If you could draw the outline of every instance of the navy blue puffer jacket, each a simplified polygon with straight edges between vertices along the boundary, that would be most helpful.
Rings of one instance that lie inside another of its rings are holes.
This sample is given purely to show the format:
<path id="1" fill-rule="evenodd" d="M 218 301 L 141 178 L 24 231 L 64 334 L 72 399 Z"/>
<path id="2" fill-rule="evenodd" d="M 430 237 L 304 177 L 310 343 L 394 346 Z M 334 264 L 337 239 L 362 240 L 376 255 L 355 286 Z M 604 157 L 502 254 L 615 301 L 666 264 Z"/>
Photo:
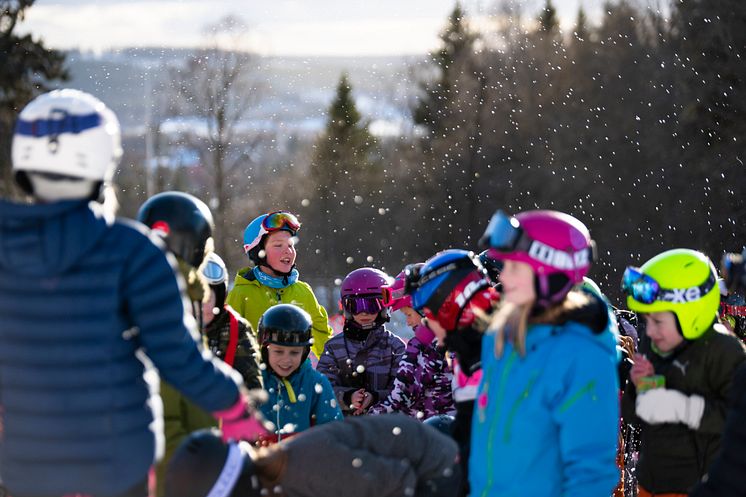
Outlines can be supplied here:
<path id="1" fill-rule="evenodd" d="M 194 323 L 188 315 L 172 259 L 159 241 L 151 240 L 142 226 L 134 222 L 106 219 L 99 204 L 82 201 L 67 201 L 41 205 L 23 205 L 0 201 L 0 403 L 4 430 L 0 442 L 0 476 L 13 496 L 58 496 L 80 492 L 101 497 L 117 495 L 145 479 L 157 453 L 162 452 L 162 403 L 157 395 L 157 368 L 162 377 L 208 411 L 223 410 L 237 401 L 240 376 L 198 348 Z"/>

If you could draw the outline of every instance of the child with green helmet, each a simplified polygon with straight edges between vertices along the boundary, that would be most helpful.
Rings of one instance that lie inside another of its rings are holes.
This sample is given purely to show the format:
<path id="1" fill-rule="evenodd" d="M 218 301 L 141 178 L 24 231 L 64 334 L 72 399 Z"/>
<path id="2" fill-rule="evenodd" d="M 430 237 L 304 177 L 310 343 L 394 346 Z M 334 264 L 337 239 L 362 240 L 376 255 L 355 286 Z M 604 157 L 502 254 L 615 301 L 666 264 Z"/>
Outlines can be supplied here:
<path id="1" fill-rule="evenodd" d="M 645 332 L 623 398 L 623 415 L 628 419 L 638 418 L 641 424 L 641 447 L 637 470 L 640 497 L 655 495 L 685 496 L 706 472 L 720 446 L 733 374 L 746 357 L 743 345 L 717 321 L 720 296 L 715 267 L 703 253 L 687 249 L 672 249 L 655 256 L 640 268 L 628 267 L 624 274 L 623 285 L 628 307 L 644 316 Z"/>

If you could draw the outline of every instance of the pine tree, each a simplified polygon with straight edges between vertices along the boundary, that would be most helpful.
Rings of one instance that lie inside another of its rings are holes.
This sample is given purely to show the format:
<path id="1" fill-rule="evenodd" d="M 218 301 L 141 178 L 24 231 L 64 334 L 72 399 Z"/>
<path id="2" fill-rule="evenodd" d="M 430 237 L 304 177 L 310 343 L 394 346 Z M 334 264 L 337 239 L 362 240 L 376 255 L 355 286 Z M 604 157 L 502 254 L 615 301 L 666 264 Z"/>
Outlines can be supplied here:
<path id="1" fill-rule="evenodd" d="M 440 35 L 442 48 L 430 55 L 431 62 L 437 72 L 437 77 L 431 80 L 426 80 L 420 83 L 421 88 L 423 93 L 413 113 L 414 122 L 424 126 L 435 132 L 442 130 L 442 123 L 447 119 L 449 104 L 453 99 L 453 80 L 459 75 L 454 73 L 454 69 L 459 61 L 470 56 L 473 52 L 477 36 L 469 30 L 464 21 L 464 11 L 458 2 L 450 15 L 447 26 Z"/>
<path id="2" fill-rule="evenodd" d="M 366 215 L 362 209 L 362 200 L 369 196 L 379 184 L 378 176 L 379 168 L 376 162 L 376 142 L 357 108 L 352 93 L 352 88 L 347 75 L 343 73 L 338 83 L 335 97 L 329 108 L 327 124 L 324 132 L 318 139 L 315 146 L 316 151 L 311 166 L 311 183 L 315 188 L 307 214 L 308 222 L 319 235 L 320 258 L 316 266 L 319 272 L 328 276 L 345 273 L 345 258 L 360 247 L 356 235 L 360 227 L 361 218 Z"/>
<path id="3" fill-rule="evenodd" d="M 48 83 L 57 80 L 68 80 L 68 75 L 64 65 L 64 54 L 58 51 L 47 49 L 41 40 L 34 40 L 31 34 L 19 35 L 14 33 L 17 23 L 23 19 L 27 10 L 34 4 L 36 0 L 0 0 L 0 195 L 8 196 L 14 193 L 10 162 L 10 149 L 13 125 L 19 111 L 33 98 L 39 94 L 49 90 Z"/>
<path id="4" fill-rule="evenodd" d="M 584 10 L 581 5 L 578 11 L 575 29 L 574 33 L 575 39 L 579 41 L 583 41 L 587 40 L 589 34 L 588 29 L 587 21 L 587 17 Z"/>
<path id="5" fill-rule="evenodd" d="M 551 1 L 552 0 L 546 0 L 545 6 L 539 17 L 540 32 L 548 33 L 552 32 L 558 28 L 558 22 L 556 10 Z"/>

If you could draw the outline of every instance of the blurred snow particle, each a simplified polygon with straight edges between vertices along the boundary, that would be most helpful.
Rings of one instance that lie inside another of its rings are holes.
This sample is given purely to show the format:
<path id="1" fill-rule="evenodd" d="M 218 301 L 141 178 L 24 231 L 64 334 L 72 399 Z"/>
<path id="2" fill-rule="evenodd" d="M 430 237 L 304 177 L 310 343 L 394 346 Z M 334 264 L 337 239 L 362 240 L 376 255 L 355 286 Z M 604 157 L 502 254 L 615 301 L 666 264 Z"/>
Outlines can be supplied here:
<path id="1" fill-rule="evenodd" d="M 354 458 L 352 461 L 352 466 L 355 468 L 359 468 L 361 467 L 363 463 L 362 459 L 358 458 Z"/>
<path id="2" fill-rule="evenodd" d="M 301 204 L 304 207 L 308 207 L 310 205 L 310 201 L 311 200 L 303 198 L 305 199 L 302 199 Z"/>

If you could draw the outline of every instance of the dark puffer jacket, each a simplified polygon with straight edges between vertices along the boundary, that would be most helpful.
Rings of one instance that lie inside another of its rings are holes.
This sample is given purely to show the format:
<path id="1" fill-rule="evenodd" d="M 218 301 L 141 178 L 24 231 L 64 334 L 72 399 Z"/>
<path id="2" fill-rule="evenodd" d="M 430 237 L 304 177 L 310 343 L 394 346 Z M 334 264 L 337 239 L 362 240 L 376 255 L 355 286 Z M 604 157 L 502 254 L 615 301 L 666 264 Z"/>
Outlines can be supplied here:
<path id="1" fill-rule="evenodd" d="M 225 361 L 232 357 L 231 366 L 241 374 L 245 386 L 250 389 L 263 389 L 263 377 L 259 366 L 261 359 L 258 345 L 250 324 L 247 320 L 242 317 L 227 304 L 221 311 L 204 329 L 204 334 L 210 351 L 217 357 Z M 237 342 L 231 351 L 231 324 L 234 319 L 237 326 Z"/>
<path id="2" fill-rule="evenodd" d="M 679 391 L 687 395 L 699 395 L 705 398 L 705 407 L 699 428 L 695 431 L 681 423 L 648 424 L 638 418 L 635 413 L 636 390 L 630 381 L 626 387 L 622 403 L 624 420 L 641 425 L 641 449 L 636 471 L 639 484 L 651 493 L 687 493 L 707 471 L 720 447 L 734 372 L 746 357 L 743 345 L 720 325 L 716 325 L 697 340 L 685 342 L 670 355 L 664 358 L 651 351 L 649 340 L 641 340 L 640 350 L 653 364 L 656 373 L 665 376 L 665 388 Z"/>
<path id="3" fill-rule="evenodd" d="M 387 398 L 392 388 L 399 363 L 405 351 L 405 346 L 402 340 L 382 326 L 368 330 L 362 330 L 346 325 L 343 333 L 334 336 L 325 344 L 324 351 L 316 369 L 326 376 L 334 389 L 337 400 L 344 414 L 351 414 L 353 410 L 350 404 L 352 395 L 356 390 L 363 388 L 374 396 L 373 403 Z"/>
<path id="4" fill-rule="evenodd" d="M 4 434 L 0 448 L 0 475 L 14 497 L 70 494 L 117 495 L 144 480 L 163 441 L 160 397 L 156 394 L 158 377 L 151 361 L 165 380 L 180 389 L 207 411 L 225 410 L 237 401 L 240 376 L 221 363 L 202 355 L 197 345 L 195 321 L 188 315 L 171 258 L 166 256 L 162 244 L 149 238 L 141 224 L 105 218 L 99 204 L 82 201 L 68 201 L 42 205 L 22 205 L 0 201 L 0 403 L 3 407 Z"/>
<path id="5" fill-rule="evenodd" d="M 708 474 L 689 496 L 694 497 L 746 497 L 746 365 L 742 365 L 738 370 L 734 378 L 732 388 L 733 408 L 729 411 L 722 441 L 722 450 L 711 466 Z"/>

